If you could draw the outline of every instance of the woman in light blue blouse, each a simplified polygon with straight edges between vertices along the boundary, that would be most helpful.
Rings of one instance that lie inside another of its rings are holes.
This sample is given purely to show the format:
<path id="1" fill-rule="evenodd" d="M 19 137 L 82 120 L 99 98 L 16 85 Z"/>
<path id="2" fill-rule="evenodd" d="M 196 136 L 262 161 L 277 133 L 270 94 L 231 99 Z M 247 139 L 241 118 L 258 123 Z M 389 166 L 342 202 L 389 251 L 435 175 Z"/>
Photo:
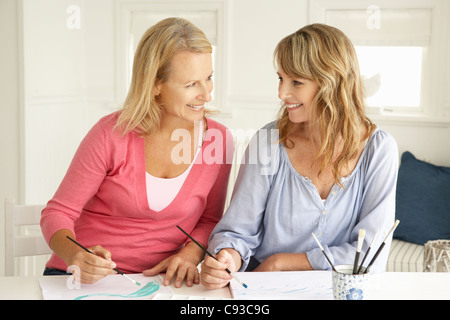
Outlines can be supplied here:
<path id="1" fill-rule="evenodd" d="M 271 271 L 324 270 L 331 268 L 311 234 L 316 235 L 333 264 L 353 264 L 359 229 L 366 229 L 366 235 L 361 255 L 366 251 L 376 232 L 387 233 L 394 222 L 395 208 L 395 194 L 398 166 L 398 151 L 396 143 L 392 136 L 376 127 L 366 116 L 364 111 L 363 90 L 356 53 L 350 40 L 337 28 L 313 23 L 282 39 L 275 49 L 274 57 L 279 78 L 279 97 L 282 101 L 282 107 L 277 120 L 260 129 L 249 144 L 236 182 L 229 208 L 212 233 L 208 247 L 217 257 L 218 261 L 207 256 L 202 266 L 201 276 L 202 282 L 207 288 L 219 288 L 227 284 L 232 277 L 224 270 L 239 271 Z M 390 244 L 390 240 L 371 269 L 372 272 L 383 271 L 386 265 Z M 378 236 L 374 246 L 380 245 L 384 237 Z"/>

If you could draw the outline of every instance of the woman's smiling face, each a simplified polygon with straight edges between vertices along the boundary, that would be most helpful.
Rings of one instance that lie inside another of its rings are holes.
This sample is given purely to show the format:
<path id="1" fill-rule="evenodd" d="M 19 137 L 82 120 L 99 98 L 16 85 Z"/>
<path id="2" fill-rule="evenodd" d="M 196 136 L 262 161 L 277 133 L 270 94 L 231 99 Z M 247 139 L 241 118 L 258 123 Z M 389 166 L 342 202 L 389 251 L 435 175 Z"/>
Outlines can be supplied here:
<path id="1" fill-rule="evenodd" d="M 292 77 L 287 74 L 280 68 L 278 71 L 279 80 L 278 95 L 289 112 L 289 118 L 291 122 L 298 123 L 309 121 L 311 105 L 319 89 L 319 85 L 315 82 L 309 79 Z"/>
<path id="2" fill-rule="evenodd" d="M 203 110 L 206 103 L 212 100 L 211 93 L 213 89 L 212 73 L 213 75 L 212 64 L 212 57 L 210 53 L 198 53 L 183 51 L 174 55 L 171 61 L 171 71 L 167 80 L 158 83 L 155 87 L 156 95 L 159 95 L 158 102 L 163 111 L 163 117 L 168 116 L 174 116 L 189 121 L 198 121 L 202 119 L 204 114 Z"/>

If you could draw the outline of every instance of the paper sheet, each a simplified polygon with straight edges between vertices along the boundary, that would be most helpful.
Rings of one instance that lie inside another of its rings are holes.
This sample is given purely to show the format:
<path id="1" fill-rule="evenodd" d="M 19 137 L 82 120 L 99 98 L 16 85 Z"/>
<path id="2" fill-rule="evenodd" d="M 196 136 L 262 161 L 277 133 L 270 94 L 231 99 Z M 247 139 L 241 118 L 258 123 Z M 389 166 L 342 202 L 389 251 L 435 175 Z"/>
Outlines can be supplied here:
<path id="1" fill-rule="evenodd" d="M 93 284 L 82 284 L 75 282 L 73 277 L 69 276 L 46 276 L 39 279 L 40 284 L 44 300 L 116 300 L 139 300 L 143 299 L 145 300 L 152 299 L 157 293 L 166 294 L 173 294 L 171 287 L 162 285 L 163 279 L 160 275 L 153 277 L 147 277 L 140 274 L 126 274 L 128 276 L 141 284 L 140 286 L 136 285 L 121 275 L 110 275 Z"/>
<path id="2" fill-rule="evenodd" d="M 305 271 L 301 272 L 243 272 L 237 273 L 238 278 L 245 283 L 249 288 L 245 288 L 233 279 L 230 283 L 231 291 L 233 298 L 243 300 L 252 300 L 256 299 L 265 300 L 329 300 L 333 299 L 332 288 L 332 280 L 331 271 Z"/>

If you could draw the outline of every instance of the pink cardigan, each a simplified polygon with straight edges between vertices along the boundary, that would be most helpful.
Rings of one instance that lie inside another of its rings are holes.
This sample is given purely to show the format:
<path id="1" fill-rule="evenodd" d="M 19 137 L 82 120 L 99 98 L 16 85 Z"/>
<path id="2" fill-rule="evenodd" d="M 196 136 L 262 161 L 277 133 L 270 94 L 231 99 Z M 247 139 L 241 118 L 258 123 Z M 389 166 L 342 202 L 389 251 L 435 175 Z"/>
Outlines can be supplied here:
<path id="1" fill-rule="evenodd" d="M 234 149 L 233 139 L 230 132 L 222 125 L 207 118 L 208 129 L 202 151 L 196 159 L 190 173 L 178 194 L 169 206 L 158 212 L 149 209 L 146 189 L 144 139 L 134 131 L 124 136 L 117 130 L 113 129 L 118 117 L 119 112 L 115 112 L 101 119 L 89 132 L 81 143 L 64 178 L 55 194 L 42 212 L 41 223 L 42 232 L 48 243 L 56 231 L 63 229 L 73 230 L 77 240 L 86 247 L 101 245 L 112 253 L 112 259 L 120 270 L 129 273 L 139 273 L 154 266 L 164 259 L 178 252 L 187 241 L 187 237 L 175 226 L 179 225 L 198 241 L 206 245 L 211 231 L 222 216 Z M 54 253 L 46 266 L 66 271 L 67 265 Z"/>

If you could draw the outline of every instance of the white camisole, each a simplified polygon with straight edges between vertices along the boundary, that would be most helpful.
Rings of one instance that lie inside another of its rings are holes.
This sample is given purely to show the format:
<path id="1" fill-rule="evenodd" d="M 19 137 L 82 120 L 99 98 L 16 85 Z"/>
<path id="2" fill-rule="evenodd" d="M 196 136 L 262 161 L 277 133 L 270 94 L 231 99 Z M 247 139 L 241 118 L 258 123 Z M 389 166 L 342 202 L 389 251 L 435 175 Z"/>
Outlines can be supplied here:
<path id="1" fill-rule="evenodd" d="M 176 177 L 172 178 L 163 178 L 155 177 L 150 174 L 146 171 L 146 180 L 147 198 L 150 209 L 156 211 L 161 211 L 166 207 L 174 200 L 181 188 L 190 172 L 194 162 L 193 160 L 189 167 L 180 175 Z M 203 120 L 200 122 L 197 149 L 194 159 L 197 157 L 201 150 L 203 138 L 204 125 Z"/>

